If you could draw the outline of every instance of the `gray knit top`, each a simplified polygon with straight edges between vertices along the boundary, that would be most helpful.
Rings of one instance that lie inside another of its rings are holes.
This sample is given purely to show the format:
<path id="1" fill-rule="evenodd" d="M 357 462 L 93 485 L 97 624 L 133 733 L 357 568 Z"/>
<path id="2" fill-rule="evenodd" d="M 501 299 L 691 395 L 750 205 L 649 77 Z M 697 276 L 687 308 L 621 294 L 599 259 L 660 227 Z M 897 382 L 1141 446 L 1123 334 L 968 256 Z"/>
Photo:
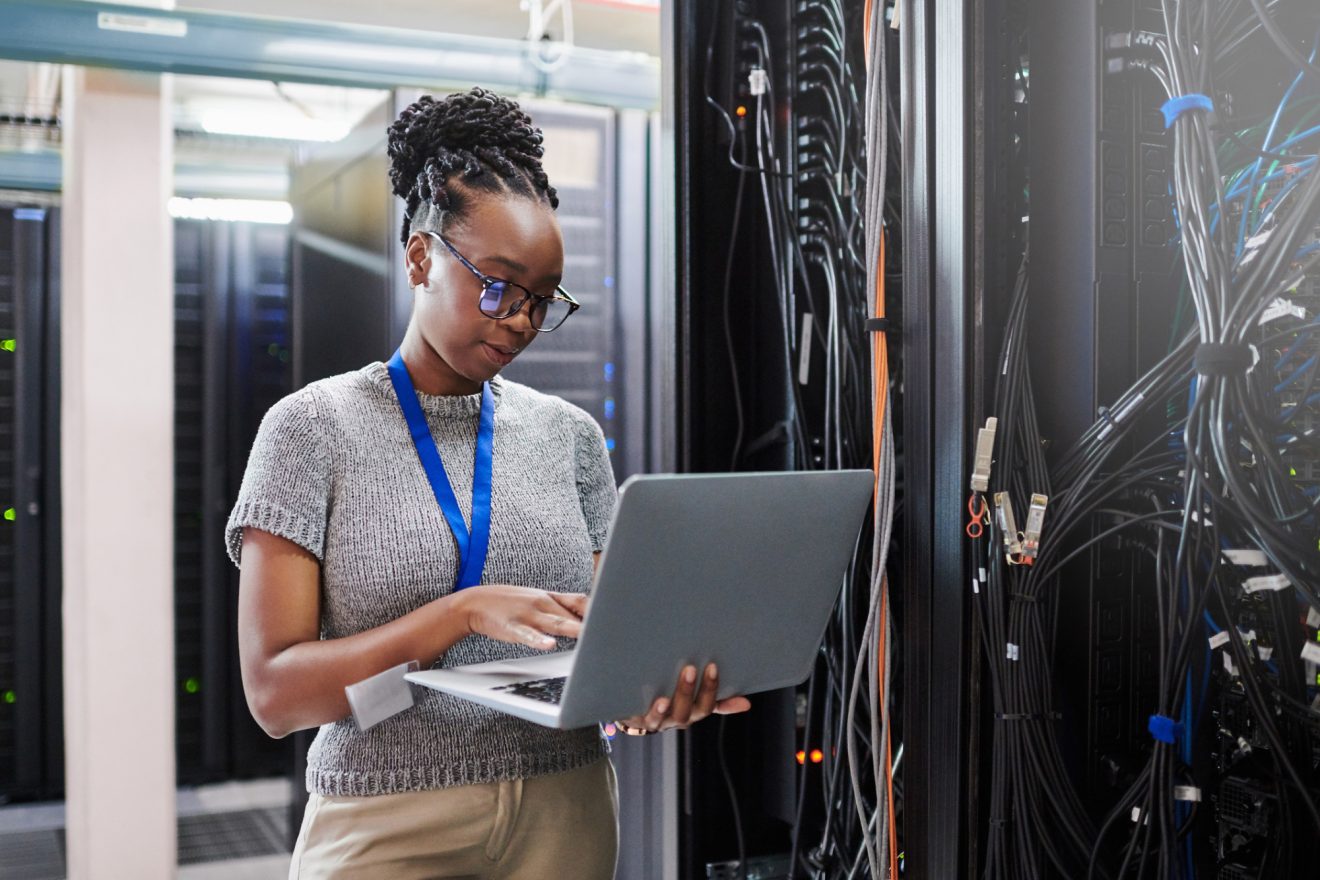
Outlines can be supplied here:
<path id="1" fill-rule="evenodd" d="M 289 539 L 311 552 L 321 563 L 321 638 L 334 639 L 382 625 L 452 591 L 457 575 L 457 545 L 422 468 L 384 363 L 376 362 L 356 371 L 316 382 L 274 404 L 262 421 L 225 534 L 230 559 L 240 565 L 243 527 L 252 527 Z M 504 583 L 561 592 L 587 592 L 593 573 L 592 552 L 602 549 L 617 494 L 602 431 L 589 414 L 566 401 L 498 377 L 490 381 L 496 407 L 490 541 L 482 583 Z M 373 795 L 521 778 L 575 769 L 599 759 L 606 750 L 598 727 L 559 732 L 426 688 L 415 688 L 416 706 L 362 733 L 350 717 L 321 727 L 308 753 L 307 789 L 325 796 Z M 435 396 L 417 393 L 466 521 L 471 522 L 472 481 L 480 396 Z M 475 635 L 458 642 L 435 665 L 439 667 L 532 656 L 536 650 Z"/>

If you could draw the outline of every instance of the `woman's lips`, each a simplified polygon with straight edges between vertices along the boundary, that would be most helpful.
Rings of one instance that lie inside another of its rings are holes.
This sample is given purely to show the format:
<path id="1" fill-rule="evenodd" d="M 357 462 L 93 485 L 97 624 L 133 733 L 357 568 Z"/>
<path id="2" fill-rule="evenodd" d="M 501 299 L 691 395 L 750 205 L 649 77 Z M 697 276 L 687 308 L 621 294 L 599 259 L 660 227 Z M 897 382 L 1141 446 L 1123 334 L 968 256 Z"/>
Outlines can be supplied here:
<path id="1" fill-rule="evenodd" d="M 488 343 L 483 342 L 482 346 L 488 357 L 498 366 L 502 367 L 506 366 L 514 360 L 517 352 L 508 353 Z"/>

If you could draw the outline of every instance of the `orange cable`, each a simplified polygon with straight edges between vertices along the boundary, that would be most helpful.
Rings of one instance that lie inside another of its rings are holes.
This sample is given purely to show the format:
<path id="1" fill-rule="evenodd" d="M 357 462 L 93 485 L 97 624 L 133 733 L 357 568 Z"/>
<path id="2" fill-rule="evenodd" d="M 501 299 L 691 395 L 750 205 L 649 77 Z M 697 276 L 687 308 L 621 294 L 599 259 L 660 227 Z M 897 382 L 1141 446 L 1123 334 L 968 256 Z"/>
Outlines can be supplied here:
<path id="1" fill-rule="evenodd" d="M 881 572 L 882 589 L 879 624 L 880 628 L 877 662 L 879 690 L 878 699 L 885 722 L 885 738 L 886 744 L 885 769 L 890 865 L 890 878 L 898 878 L 897 836 L 894 818 L 894 797 L 892 773 L 892 740 L 885 683 L 887 632 L 887 573 Z M 878 514 L 879 473 L 883 442 L 888 389 L 887 342 L 884 332 L 876 332 L 873 339 L 873 358 L 875 405 L 873 424 L 873 469 L 876 475 L 873 497 L 874 508 Z M 885 317 L 885 234 L 881 227 L 879 262 L 877 268 L 874 311 L 876 319 Z"/>
<path id="2" fill-rule="evenodd" d="M 870 66 L 870 38 L 872 7 L 873 0 L 866 0 L 864 11 L 863 36 L 864 44 L 864 56 L 867 70 Z"/>

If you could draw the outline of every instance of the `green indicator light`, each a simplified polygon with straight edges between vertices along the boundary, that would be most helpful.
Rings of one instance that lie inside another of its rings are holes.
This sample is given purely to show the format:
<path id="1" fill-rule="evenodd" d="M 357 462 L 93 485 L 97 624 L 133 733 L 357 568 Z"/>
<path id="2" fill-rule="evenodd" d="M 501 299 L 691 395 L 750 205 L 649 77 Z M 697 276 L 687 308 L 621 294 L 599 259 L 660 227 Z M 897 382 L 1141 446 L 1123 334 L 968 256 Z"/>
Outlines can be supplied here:
<path id="1" fill-rule="evenodd" d="M 199 692 L 200 688 L 200 683 L 198 679 L 194 677 L 185 680 L 184 687 L 185 691 L 190 694 L 195 694 Z"/>
<path id="2" fill-rule="evenodd" d="M 269 355 L 274 357 L 279 355 L 279 344 L 273 343 L 269 345 L 267 350 Z"/>
<path id="3" fill-rule="evenodd" d="M 16 339 L 4 339 L 0 341 L 0 349 L 13 353 L 16 349 Z"/>
<path id="4" fill-rule="evenodd" d="M 1298 475 L 1295 467 L 1294 468 L 1290 468 L 1290 476 L 1295 477 Z"/>
<path id="5" fill-rule="evenodd" d="M 13 690 L 6 690 L 3 695 L 3 701 L 7 704 L 12 704 L 16 703 L 16 692 Z"/>
<path id="6" fill-rule="evenodd" d="M 289 351 L 285 350 L 280 352 L 279 356 L 279 360 L 283 363 L 289 363 L 291 356 Z"/>
<path id="7" fill-rule="evenodd" d="M 16 521 L 16 510 L 13 508 L 7 508 L 4 513 L 4 518 L 8 521 Z"/>

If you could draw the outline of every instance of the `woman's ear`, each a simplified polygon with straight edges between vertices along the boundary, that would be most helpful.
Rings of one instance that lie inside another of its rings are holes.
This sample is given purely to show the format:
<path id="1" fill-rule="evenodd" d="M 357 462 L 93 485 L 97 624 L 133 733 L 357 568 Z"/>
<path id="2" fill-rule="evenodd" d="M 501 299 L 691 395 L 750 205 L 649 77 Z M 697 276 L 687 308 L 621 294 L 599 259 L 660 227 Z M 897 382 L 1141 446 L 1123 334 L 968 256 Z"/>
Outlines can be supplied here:
<path id="1" fill-rule="evenodd" d="M 426 282 L 429 277 L 431 264 L 430 251 L 430 239 L 427 234 L 419 232 L 413 232 L 405 245 L 405 266 L 407 274 L 409 288 L 414 288 Z"/>

